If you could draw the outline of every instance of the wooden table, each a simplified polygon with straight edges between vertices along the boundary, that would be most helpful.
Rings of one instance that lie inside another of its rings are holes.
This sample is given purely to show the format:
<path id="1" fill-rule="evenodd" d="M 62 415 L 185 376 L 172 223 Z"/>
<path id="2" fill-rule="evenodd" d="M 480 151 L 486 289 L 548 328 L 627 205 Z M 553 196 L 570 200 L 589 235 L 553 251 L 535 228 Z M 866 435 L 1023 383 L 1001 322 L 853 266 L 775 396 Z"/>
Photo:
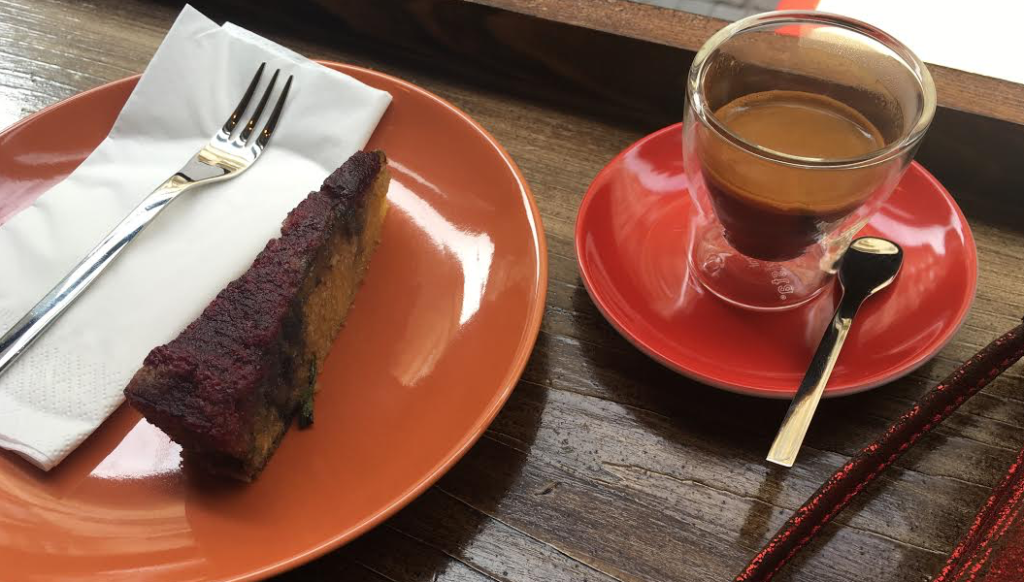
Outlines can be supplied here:
<path id="1" fill-rule="evenodd" d="M 395 517 L 349 546 L 280 578 L 284 581 L 489 581 L 728 581 L 824 478 L 954 367 L 1024 315 L 1024 127 L 1024 87 L 949 70 L 935 68 L 942 108 L 918 158 L 950 187 L 974 229 L 981 264 L 977 299 L 962 329 L 934 360 L 906 378 L 866 394 L 824 402 L 797 467 L 787 471 L 769 467 L 762 458 L 787 404 L 726 394 L 677 376 L 636 351 L 601 318 L 581 284 L 573 251 L 573 226 L 579 201 L 595 173 L 625 145 L 682 116 L 681 81 L 693 52 L 723 22 L 615 0 L 324 0 L 263 9 L 238 0 L 197 3 L 215 19 L 229 19 L 312 57 L 364 65 L 410 80 L 454 102 L 495 135 L 516 159 L 537 196 L 549 244 L 550 280 L 545 317 L 532 359 L 510 400 L 484 437 L 439 483 Z M 959 410 L 891 469 L 777 579 L 807 581 L 865 580 L 920 582 L 936 572 L 1024 441 L 1024 371 L 1019 363 Z M 181 3 L 137 0 L 0 0 L 0 127 L 83 90 L 142 71 L 178 11 Z"/>

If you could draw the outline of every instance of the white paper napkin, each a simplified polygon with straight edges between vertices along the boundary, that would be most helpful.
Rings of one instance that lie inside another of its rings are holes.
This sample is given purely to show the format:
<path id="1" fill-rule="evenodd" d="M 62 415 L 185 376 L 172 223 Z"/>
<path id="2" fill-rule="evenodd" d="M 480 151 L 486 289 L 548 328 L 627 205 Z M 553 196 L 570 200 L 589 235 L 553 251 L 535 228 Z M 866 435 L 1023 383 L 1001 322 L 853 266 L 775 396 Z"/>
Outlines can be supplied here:
<path id="1" fill-rule="evenodd" d="M 243 273 L 270 238 L 277 236 L 284 216 L 332 171 L 367 142 L 392 97 L 231 24 L 220 27 L 187 5 L 162 43 L 103 144 L 70 176 L 0 228 L 0 330 L 6 331 L 143 198 L 178 169 L 206 142 L 232 111 L 260 62 L 268 62 L 258 97 L 276 68 L 283 69 L 277 92 L 289 73 L 295 77 L 285 109 L 270 146 L 254 167 L 240 177 L 183 194 L 150 225 L 36 343 L 0 378 L 0 447 L 16 451 L 43 469 L 51 469 L 93 432 L 123 400 L 122 390 L 152 348 L 172 339 L 193 320 L 226 284 Z"/>

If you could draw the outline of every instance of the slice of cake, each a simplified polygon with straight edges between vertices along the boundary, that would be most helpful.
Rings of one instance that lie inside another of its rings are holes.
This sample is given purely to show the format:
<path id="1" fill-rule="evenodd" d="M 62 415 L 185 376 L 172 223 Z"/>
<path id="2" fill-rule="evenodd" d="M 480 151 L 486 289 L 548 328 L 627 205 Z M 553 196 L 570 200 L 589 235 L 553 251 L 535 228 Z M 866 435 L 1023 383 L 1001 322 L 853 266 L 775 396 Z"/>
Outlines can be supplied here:
<path id="1" fill-rule="evenodd" d="M 151 351 L 124 391 L 128 402 L 183 447 L 186 462 L 194 462 L 212 472 L 250 481 L 260 472 L 297 414 L 304 425 L 312 422 L 312 403 L 317 373 L 343 323 L 378 240 L 387 207 L 386 195 L 389 182 L 386 156 L 379 152 L 357 152 L 326 179 L 319 191 L 313 192 L 289 213 L 281 228 L 281 236 L 268 242 L 246 273 L 229 284 L 176 339 Z"/>

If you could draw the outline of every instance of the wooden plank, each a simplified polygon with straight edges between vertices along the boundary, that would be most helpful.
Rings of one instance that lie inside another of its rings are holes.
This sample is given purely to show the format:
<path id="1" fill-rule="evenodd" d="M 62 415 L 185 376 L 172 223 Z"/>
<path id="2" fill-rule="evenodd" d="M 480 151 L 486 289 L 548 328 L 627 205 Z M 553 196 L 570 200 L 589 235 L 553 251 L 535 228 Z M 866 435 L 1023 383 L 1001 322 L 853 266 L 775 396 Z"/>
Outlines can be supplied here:
<path id="1" fill-rule="evenodd" d="M 596 2 L 591 0 L 466 0 L 471 2 L 545 20 L 636 39 L 680 48 L 695 52 L 716 32 L 730 22 L 697 14 L 684 10 L 677 10 L 622 0 L 604 0 Z"/>
<path id="2" fill-rule="evenodd" d="M 695 52 L 718 30 L 729 22 L 680 10 L 674 10 L 636 3 L 629 0 L 604 0 L 597 2 L 590 0 L 465 0 L 467 1 L 542 19 L 684 49 Z M 1024 124 L 1024 85 L 936 65 L 928 64 L 935 81 L 940 105 L 947 108 Z"/>

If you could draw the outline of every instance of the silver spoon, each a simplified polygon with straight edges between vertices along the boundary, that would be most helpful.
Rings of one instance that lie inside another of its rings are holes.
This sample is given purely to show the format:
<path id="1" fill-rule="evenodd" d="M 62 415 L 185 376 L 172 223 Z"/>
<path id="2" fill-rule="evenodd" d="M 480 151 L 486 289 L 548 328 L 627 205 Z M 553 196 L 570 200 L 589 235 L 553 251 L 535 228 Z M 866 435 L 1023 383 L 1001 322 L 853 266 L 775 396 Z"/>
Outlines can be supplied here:
<path id="1" fill-rule="evenodd" d="M 874 237 L 865 237 L 854 240 L 843 257 L 839 270 L 839 282 L 844 295 L 822 338 L 767 456 L 767 461 L 792 468 L 810 423 L 852 324 L 853 319 L 864 300 L 893 282 L 902 264 L 903 252 L 900 246 L 888 240 Z"/>

